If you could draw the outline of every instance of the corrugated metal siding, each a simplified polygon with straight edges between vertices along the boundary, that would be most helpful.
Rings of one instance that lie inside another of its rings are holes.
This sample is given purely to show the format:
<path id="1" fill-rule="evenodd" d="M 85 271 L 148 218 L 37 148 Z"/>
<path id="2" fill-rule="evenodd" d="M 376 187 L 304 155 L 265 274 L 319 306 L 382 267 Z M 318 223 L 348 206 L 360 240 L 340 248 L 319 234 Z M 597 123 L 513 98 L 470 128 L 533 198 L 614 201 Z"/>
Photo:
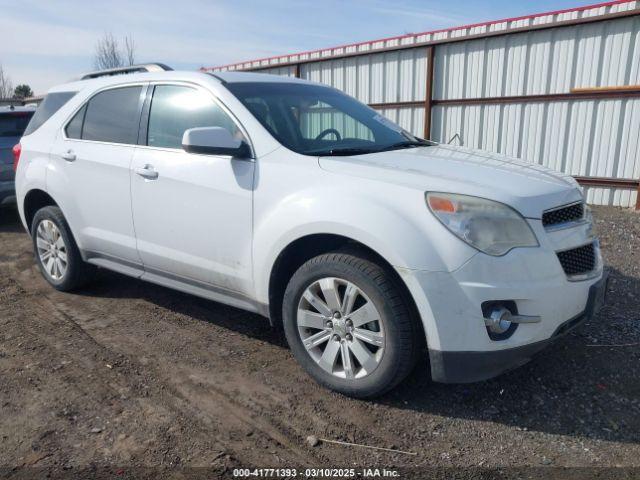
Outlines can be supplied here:
<path id="1" fill-rule="evenodd" d="M 295 77 L 296 68 L 293 64 L 289 66 L 285 66 L 272 68 L 260 69 L 260 73 L 270 74 L 275 75 L 291 77 Z"/>
<path id="2" fill-rule="evenodd" d="M 408 131 L 413 132 L 418 136 L 422 137 L 424 129 L 424 120 L 425 112 L 424 108 L 418 107 L 404 107 L 402 108 L 383 108 L 377 109 L 380 113 Z"/>
<path id="3" fill-rule="evenodd" d="M 433 108 L 432 136 L 436 141 L 449 142 L 457 133 L 459 137 L 453 143 L 469 147 L 506 154 L 577 176 L 591 176 L 621 178 L 640 178 L 640 99 L 596 100 L 576 100 L 560 102 L 498 105 L 438 106 Z M 624 206 L 636 205 L 636 193 L 630 190 L 621 190 L 607 193 L 608 189 L 590 188 L 588 198 L 591 203 Z"/>
<path id="4" fill-rule="evenodd" d="M 530 32 L 442 45 L 436 49 L 434 86 L 433 99 L 451 99 L 565 93 L 576 87 L 614 86 L 640 84 L 640 16 L 589 24 Z"/>
<path id="5" fill-rule="evenodd" d="M 568 93 L 573 88 L 584 87 L 640 85 L 640 14 L 592 23 L 529 31 L 441 44 L 435 46 L 433 100 L 443 100 Z M 575 175 L 636 179 L 640 177 L 640 97 L 614 99 L 553 101 L 546 102 L 469 105 L 435 105 L 432 110 L 431 139 L 442 142 L 454 141 L 469 147 L 507 154 Z M 283 62 L 319 59 L 299 66 L 301 78 L 332 85 L 368 104 L 423 102 L 426 96 L 427 46 L 376 53 L 377 49 L 462 37 L 631 10 L 640 6 L 640 2 L 626 2 L 571 11 L 413 35 L 239 64 L 230 69 L 265 67 L 260 72 L 295 76 L 295 65 L 271 67 Z M 414 134 L 423 136 L 425 108 L 418 104 L 414 106 L 378 107 L 380 112 Z M 592 187 L 585 189 L 590 203 L 626 206 L 635 206 L 636 192 L 631 190 Z M 316 114 L 311 132 L 326 124 L 327 114 Z M 330 58 L 354 53 L 361 55 L 347 58 Z"/>
<path id="6" fill-rule="evenodd" d="M 408 50 L 381 53 L 351 58 L 331 60 L 316 63 L 302 64 L 300 70 L 301 78 L 330 85 L 341 90 L 365 103 L 388 103 L 425 100 L 426 92 L 426 47 Z"/>
<path id="7" fill-rule="evenodd" d="M 434 99 L 452 99 L 564 93 L 575 87 L 640 85 L 640 16 L 610 21 L 553 30 L 524 33 L 446 45 L 436 48 L 434 87 Z M 507 154 L 574 175 L 622 178 L 640 178 L 640 98 L 612 100 L 579 100 L 517 104 L 436 106 L 433 110 L 432 139 L 446 143 L 457 134 L 465 146 Z M 624 206 L 636 205 L 636 192 L 622 189 L 588 188 L 587 197 L 591 203 Z"/>

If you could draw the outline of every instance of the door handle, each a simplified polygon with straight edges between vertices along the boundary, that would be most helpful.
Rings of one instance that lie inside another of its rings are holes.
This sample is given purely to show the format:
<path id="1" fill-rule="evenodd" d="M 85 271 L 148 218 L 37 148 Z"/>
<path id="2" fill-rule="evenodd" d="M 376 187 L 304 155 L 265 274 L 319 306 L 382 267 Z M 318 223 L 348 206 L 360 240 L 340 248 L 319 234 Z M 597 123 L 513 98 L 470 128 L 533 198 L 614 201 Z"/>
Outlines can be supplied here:
<path id="1" fill-rule="evenodd" d="M 69 162 L 72 162 L 76 160 L 76 154 L 72 151 L 74 150 L 67 150 L 65 153 L 61 154 L 61 157 L 65 160 Z"/>
<path id="2" fill-rule="evenodd" d="M 146 179 L 150 180 L 154 180 L 158 178 L 159 174 L 154 168 L 152 164 L 146 164 L 145 166 L 141 168 L 139 167 L 135 169 L 135 173 L 140 176 Z"/>

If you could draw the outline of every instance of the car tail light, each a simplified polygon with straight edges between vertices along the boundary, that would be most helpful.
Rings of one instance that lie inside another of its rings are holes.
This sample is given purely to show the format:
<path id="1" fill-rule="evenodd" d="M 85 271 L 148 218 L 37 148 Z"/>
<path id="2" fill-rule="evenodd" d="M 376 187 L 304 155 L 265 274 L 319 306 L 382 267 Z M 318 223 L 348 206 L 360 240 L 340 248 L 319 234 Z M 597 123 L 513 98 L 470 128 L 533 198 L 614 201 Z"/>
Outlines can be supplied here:
<path id="1" fill-rule="evenodd" d="M 14 159 L 13 167 L 14 171 L 17 171 L 19 161 L 21 153 L 21 144 L 19 143 L 15 145 L 14 145 L 12 149 L 12 151 Z"/>

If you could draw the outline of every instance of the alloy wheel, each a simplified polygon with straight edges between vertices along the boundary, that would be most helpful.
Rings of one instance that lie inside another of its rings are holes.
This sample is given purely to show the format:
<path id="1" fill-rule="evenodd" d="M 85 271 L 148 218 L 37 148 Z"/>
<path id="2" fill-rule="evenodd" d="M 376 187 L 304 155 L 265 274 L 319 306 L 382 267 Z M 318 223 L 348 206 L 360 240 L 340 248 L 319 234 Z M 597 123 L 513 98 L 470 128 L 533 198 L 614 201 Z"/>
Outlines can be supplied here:
<path id="1" fill-rule="evenodd" d="M 337 377 L 349 379 L 366 377 L 376 369 L 384 355 L 385 345 L 385 334 L 383 320 L 377 308 L 362 290 L 352 282 L 334 277 L 327 277 L 315 281 L 304 290 L 298 305 L 297 316 L 298 333 L 306 350 L 313 360 L 325 371 Z"/>
<path id="2" fill-rule="evenodd" d="M 67 249 L 60 231 L 54 222 L 45 219 L 37 226 L 36 242 L 38 255 L 41 263 L 47 274 L 54 280 L 58 281 L 62 279 L 66 273 L 68 266 L 68 260 Z"/>

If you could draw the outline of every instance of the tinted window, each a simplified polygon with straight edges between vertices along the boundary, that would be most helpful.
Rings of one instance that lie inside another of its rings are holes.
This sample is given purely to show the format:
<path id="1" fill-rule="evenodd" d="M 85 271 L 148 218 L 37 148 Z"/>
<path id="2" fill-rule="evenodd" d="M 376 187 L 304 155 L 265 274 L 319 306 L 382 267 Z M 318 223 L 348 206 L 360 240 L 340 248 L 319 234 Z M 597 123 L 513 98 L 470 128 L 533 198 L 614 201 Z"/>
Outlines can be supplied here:
<path id="1" fill-rule="evenodd" d="M 137 86 L 113 89 L 102 92 L 92 97 L 88 104 L 82 129 L 82 139 L 127 144 L 136 144 L 139 125 L 139 109 L 140 95 L 142 87 Z"/>
<path id="2" fill-rule="evenodd" d="M 81 108 L 67 125 L 65 131 L 68 138 L 74 139 L 78 139 L 82 138 L 82 130 L 86 109 L 86 105 Z"/>
<path id="3" fill-rule="evenodd" d="M 412 135 L 371 108 L 333 88 L 318 85 L 281 82 L 230 82 L 226 86 L 252 113 L 256 118 L 278 141 L 291 150 L 308 155 L 362 154 L 391 149 L 415 147 L 429 144 Z"/>
<path id="4" fill-rule="evenodd" d="M 243 138 L 241 133 L 229 116 L 215 103 L 210 95 L 192 88 L 180 86 L 167 86 L 155 86 L 150 109 L 147 142 L 149 146 L 173 148 L 181 148 L 183 134 L 187 129 L 201 127 L 222 127 L 227 129 L 237 138 Z"/>
<path id="5" fill-rule="evenodd" d="M 55 92 L 47 95 L 37 108 L 23 135 L 28 135 L 34 132 L 75 95 L 77 92 Z"/>
<path id="6" fill-rule="evenodd" d="M 21 137 L 27 126 L 33 114 L 32 112 L 16 112 L 12 113 L 8 113 L 0 114 L 0 137 Z"/>

